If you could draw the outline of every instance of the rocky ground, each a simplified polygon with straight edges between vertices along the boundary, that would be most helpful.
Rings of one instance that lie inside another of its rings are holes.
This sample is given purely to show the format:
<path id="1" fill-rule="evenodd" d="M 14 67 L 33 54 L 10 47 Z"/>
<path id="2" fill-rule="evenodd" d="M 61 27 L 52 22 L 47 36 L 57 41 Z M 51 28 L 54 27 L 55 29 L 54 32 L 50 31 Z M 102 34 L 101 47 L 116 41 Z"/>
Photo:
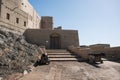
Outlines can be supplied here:
<path id="1" fill-rule="evenodd" d="M 120 63 L 110 62 L 111 61 L 106 61 L 102 64 L 100 64 L 95 66 L 88 64 L 84 62 L 53 62 L 49 64 L 51 65 L 45 65 L 39 66 L 35 68 L 34 68 L 32 72 L 26 75 L 20 79 L 18 80 L 120 80 Z"/>
<path id="2" fill-rule="evenodd" d="M 40 56 L 39 51 L 39 47 L 35 45 L 30 44 L 25 41 L 24 36 L 10 32 L 0 27 L 0 79 L 3 78 L 4 78 L 11 74 L 16 73 L 23 73 L 25 69 L 26 70 L 29 71 L 30 68 L 28 66 L 34 63 L 35 63 L 38 58 L 39 54 Z"/>

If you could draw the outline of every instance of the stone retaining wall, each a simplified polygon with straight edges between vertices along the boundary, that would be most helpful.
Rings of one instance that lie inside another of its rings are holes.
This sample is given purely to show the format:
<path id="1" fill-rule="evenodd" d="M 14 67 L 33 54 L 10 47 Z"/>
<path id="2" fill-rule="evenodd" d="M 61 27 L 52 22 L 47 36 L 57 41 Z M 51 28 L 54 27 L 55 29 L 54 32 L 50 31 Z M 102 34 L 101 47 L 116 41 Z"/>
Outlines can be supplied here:
<path id="1" fill-rule="evenodd" d="M 120 47 L 104 48 L 99 48 L 95 49 L 91 48 L 93 49 L 89 48 L 79 48 L 81 47 L 78 48 L 73 46 L 69 46 L 68 49 L 70 51 L 82 57 L 83 58 L 87 59 L 88 58 L 88 54 L 92 52 L 98 53 L 101 52 L 105 52 L 105 56 L 106 54 L 105 58 L 107 58 L 109 60 L 119 60 L 120 58 Z"/>
<path id="2" fill-rule="evenodd" d="M 87 59 L 88 57 L 88 55 L 90 51 L 90 49 L 81 49 L 73 46 L 69 46 L 68 49 L 70 52 L 74 53 L 83 58 Z"/>
<path id="3" fill-rule="evenodd" d="M 120 58 L 120 47 L 111 47 L 113 48 L 108 48 L 104 49 L 104 51 L 106 54 L 106 58 L 108 58 L 110 60 L 119 60 Z"/>

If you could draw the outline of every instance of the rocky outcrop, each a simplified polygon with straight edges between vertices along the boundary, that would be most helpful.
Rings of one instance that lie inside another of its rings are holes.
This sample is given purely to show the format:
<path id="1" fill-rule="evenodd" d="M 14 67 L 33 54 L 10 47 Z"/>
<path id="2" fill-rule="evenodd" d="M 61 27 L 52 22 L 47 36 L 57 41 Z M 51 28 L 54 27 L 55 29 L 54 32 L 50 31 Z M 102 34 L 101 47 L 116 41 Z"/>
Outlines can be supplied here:
<path id="1" fill-rule="evenodd" d="M 13 73 L 19 72 L 22 73 L 25 71 L 23 70 L 28 70 L 29 72 L 29 70 L 28 66 L 32 64 L 33 63 L 35 63 L 38 58 L 39 54 L 40 55 L 39 51 L 39 47 L 37 45 L 33 45 L 26 42 L 24 38 L 24 36 L 14 33 L 8 31 L 1 28 L 0 29 L 0 77 L 5 77 L 10 74 Z"/>

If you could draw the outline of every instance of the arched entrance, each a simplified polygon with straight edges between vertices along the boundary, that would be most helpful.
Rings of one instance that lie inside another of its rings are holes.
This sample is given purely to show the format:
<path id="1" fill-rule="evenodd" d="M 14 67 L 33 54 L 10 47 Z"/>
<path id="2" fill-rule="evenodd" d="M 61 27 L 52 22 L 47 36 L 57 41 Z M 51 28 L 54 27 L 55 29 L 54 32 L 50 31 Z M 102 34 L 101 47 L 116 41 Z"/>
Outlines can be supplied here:
<path id="1" fill-rule="evenodd" d="M 50 36 L 50 49 L 60 49 L 61 48 L 61 44 L 60 35 L 56 33 L 52 34 Z"/>

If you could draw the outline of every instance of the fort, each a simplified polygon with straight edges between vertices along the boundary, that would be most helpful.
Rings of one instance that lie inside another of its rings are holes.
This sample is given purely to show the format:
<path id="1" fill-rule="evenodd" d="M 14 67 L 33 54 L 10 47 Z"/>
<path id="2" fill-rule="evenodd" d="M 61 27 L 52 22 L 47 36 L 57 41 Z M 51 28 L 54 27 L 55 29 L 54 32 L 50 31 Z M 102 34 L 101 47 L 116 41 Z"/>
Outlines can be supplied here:
<path id="1" fill-rule="evenodd" d="M 0 25 L 3 25 L 8 28 L 15 31 L 23 33 L 24 32 L 25 37 L 28 42 L 36 44 L 40 46 L 46 46 L 46 48 L 53 49 L 66 49 L 69 45 L 79 46 L 78 33 L 78 31 L 76 30 L 63 30 L 60 28 L 58 28 L 54 29 L 53 25 L 53 17 L 47 16 L 40 17 L 29 2 L 27 1 L 29 0 L 0 0 L 1 5 L 0 10 Z M 69 38 L 69 42 L 68 40 Z"/>
<path id="2" fill-rule="evenodd" d="M 120 80 L 119 73 L 120 75 L 120 64 L 119 66 L 120 58 L 120 47 L 110 47 L 110 44 L 98 44 L 88 45 L 90 46 L 83 45 L 83 46 L 79 44 L 78 30 L 64 30 L 60 25 L 56 28 L 54 28 L 54 20 L 52 16 L 39 16 L 35 9 L 33 7 L 29 2 L 29 0 L 0 0 L 0 80 L 1 80 L 8 77 L 9 78 L 4 80 L 31 80 L 29 79 L 38 80 L 69 80 L 80 80 L 78 79 L 85 80 L 114 80 Z M 38 66 L 37 68 L 33 69 L 34 67 L 33 63 L 34 64 L 39 61 L 42 62 L 48 61 L 48 59 L 50 64 L 47 66 Z M 99 68 L 93 65 L 92 66 L 87 63 L 92 62 L 94 64 L 98 62 L 103 63 L 103 59 L 107 60 L 104 63 L 105 64 L 101 64 Z M 44 61 L 41 57 L 42 54 L 46 54 L 47 60 Z M 119 63 L 118 64 L 113 62 L 108 61 L 110 60 L 114 61 Z M 105 54 L 104 58 L 101 54 L 102 53 L 106 53 Z M 32 72 L 26 76 L 24 75 L 30 72 L 31 70 Z M 19 78 L 23 77 L 23 79 L 18 79 L 15 77 L 19 77 Z M 95 55 L 91 55 L 91 53 L 93 54 L 97 54 L 97 56 Z M 21 74 L 17 74 L 16 76 L 16 73 L 23 73 Z M 41 50 L 43 49 L 44 51 Z"/>
<path id="3" fill-rule="evenodd" d="M 79 47 L 79 45 L 78 30 L 63 30 L 62 27 L 54 28 L 54 22 L 53 17 L 49 16 L 39 16 L 38 14 L 29 2 L 28 0 L 0 0 L 0 24 L 1 26 L 14 32 L 16 32 L 24 35 L 26 39 L 29 43 L 36 44 L 39 46 L 44 46 L 48 49 L 66 49 L 71 46 L 73 46 L 77 49 L 73 50 L 73 51 L 77 53 L 82 53 L 87 52 L 88 48 L 91 50 L 101 51 L 105 51 L 107 53 L 111 53 L 111 55 L 114 55 L 119 58 L 120 57 L 115 55 L 119 54 L 119 47 L 117 47 L 111 48 L 109 44 L 100 44 L 88 46 L 83 46 Z M 81 49 L 78 49 L 79 48 Z"/>

